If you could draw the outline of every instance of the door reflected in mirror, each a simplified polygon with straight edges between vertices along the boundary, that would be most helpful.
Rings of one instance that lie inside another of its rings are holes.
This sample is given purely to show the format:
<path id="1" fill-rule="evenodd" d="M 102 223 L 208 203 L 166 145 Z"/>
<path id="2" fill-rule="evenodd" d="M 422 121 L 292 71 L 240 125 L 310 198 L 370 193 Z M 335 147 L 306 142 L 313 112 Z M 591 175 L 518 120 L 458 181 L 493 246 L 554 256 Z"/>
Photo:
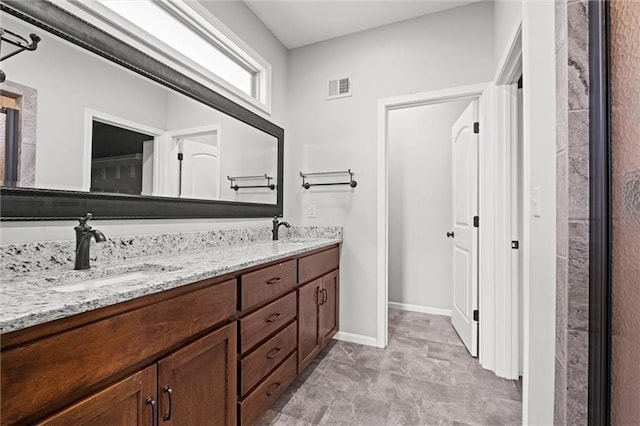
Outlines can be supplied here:
<path id="1" fill-rule="evenodd" d="M 42 37 L 37 50 L 16 55 L 1 63 L 6 77 L 2 90 L 3 97 L 13 98 L 19 107 L 17 154 L 3 152 L 5 169 L 15 170 L 10 180 L 5 179 L 3 186 L 13 186 L 77 191 L 275 204 L 277 200 L 277 181 L 271 180 L 274 190 L 265 183 L 241 185 L 235 189 L 228 177 L 277 176 L 278 138 L 95 55 L 3 12 L 1 25 L 18 34 L 35 33 Z M 5 140 L 8 135 L 5 117 L 0 117 Z"/>

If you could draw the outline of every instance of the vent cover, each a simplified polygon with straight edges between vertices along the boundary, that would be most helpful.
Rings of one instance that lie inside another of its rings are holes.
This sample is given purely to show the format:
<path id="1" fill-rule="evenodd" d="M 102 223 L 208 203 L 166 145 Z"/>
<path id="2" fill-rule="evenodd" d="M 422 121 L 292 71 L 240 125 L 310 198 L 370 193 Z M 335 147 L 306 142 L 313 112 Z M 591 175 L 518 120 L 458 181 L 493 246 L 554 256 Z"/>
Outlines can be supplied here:
<path id="1" fill-rule="evenodd" d="M 327 81 L 327 99 L 333 99 L 345 97 L 352 95 L 352 88 L 351 81 L 350 77 L 342 77 L 344 78 L 331 79 Z"/>

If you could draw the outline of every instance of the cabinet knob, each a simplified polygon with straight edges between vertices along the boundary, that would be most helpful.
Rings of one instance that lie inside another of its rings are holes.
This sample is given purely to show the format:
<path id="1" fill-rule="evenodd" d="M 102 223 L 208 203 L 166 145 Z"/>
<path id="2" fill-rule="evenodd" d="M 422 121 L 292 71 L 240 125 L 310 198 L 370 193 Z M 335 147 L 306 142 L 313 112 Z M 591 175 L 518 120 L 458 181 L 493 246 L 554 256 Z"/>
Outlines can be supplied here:
<path id="1" fill-rule="evenodd" d="M 452 230 L 451 232 L 447 232 L 447 237 L 452 238 L 454 238 L 454 233 Z"/>

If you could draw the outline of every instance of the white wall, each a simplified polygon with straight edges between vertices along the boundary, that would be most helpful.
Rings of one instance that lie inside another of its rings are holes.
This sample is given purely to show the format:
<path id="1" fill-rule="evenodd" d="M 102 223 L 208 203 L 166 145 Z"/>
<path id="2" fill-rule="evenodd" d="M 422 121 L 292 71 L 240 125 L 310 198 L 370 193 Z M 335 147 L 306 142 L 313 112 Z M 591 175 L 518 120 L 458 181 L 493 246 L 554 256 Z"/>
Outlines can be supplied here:
<path id="1" fill-rule="evenodd" d="M 494 2 L 494 59 L 496 64 L 498 64 L 511 42 L 510 38 L 513 34 L 515 29 L 522 20 L 522 0 L 498 0 Z"/>
<path id="2" fill-rule="evenodd" d="M 530 256 L 528 263 L 526 253 L 523 267 L 524 283 L 524 310 L 525 326 L 524 369 L 525 379 L 523 384 L 524 400 L 529 402 L 523 406 L 523 417 L 525 424 L 545 425 L 553 423 L 554 393 L 556 251 L 556 172 L 555 51 L 554 2 L 532 2 L 524 2 L 523 13 L 523 86 L 524 141 L 523 145 L 525 192 L 524 197 L 524 215 L 529 218 L 530 225 L 525 222 L 523 239 Z M 535 216 L 531 193 L 533 188 L 540 188 L 540 217 Z"/>
<path id="3" fill-rule="evenodd" d="M 489 81 L 493 75 L 493 3 L 477 3 L 442 12 L 292 50 L 289 57 L 290 65 L 288 148 L 285 206 L 287 216 L 303 224 L 336 225 L 345 227 L 341 261 L 341 331 L 371 337 L 376 336 L 376 215 L 377 197 L 376 178 L 377 100 L 387 97 Z M 355 171 L 358 184 L 356 189 L 302 189 L 298 171 L 329 171 L 350 168 Z M 326 78 L 350 74 L 353 81 L 353 96 L 327 102 L 324 95 Z M 317 219 L 308 219 L 306 213 L 309 202 L 317 204 Z"/>
<path id="4" fill-rule="evenodd" d="M 445 235 L 452 229 L 452 159 L 451 128 L 470 101 L 461 101 L 391 110 L 388 115 L 389 243 L 389 301 L 431 308 L 450 310 L 452 302 L 452 240 Z"/>
<path id="5" fill-rule="evenodd" d="M 231 2 L 205 2 L 205 6 L 230 29 L 272 65 L 272 113 L 270 117 L 257 109 L 253 111 L 260 114 L 284 128 L 287 108 L 287 50 L 242 2 L 229 1 Z M 143 220 L 121 221 L 95 221 L 92 225 L 104 231 L 106 236 L 115 236 L 186 231 L 209 230 L 215 228 L 254 225 L 259 226 L 268 226 L 270 221 L 266 219 L 229 220 L 223 219 L 211 219 L 205 220 L 196 219 L 192 220 Z M 48 221 L 44 222 L 0 222 L 0 243 L 7 244 L 34 241 L 49 241 L 75 238 L 72 229 L 78 222 L 70 221 Z M 3 69 L 10 61 L 3 62 Z"/>

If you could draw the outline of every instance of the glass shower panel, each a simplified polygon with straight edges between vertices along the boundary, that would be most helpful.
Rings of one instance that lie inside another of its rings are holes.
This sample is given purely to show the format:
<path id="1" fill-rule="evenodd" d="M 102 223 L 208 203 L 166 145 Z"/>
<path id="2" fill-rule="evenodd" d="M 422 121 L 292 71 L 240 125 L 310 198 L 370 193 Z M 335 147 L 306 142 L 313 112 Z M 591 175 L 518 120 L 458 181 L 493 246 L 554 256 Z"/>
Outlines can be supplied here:
<path id="1" fill-rule="evenodd" d="M 610 58 L 612 177 L 612 380 L 611 423 L 615 425 L 637 424 L 640 418 L 640 1 L 614 0 L 610 2 Z"/>

